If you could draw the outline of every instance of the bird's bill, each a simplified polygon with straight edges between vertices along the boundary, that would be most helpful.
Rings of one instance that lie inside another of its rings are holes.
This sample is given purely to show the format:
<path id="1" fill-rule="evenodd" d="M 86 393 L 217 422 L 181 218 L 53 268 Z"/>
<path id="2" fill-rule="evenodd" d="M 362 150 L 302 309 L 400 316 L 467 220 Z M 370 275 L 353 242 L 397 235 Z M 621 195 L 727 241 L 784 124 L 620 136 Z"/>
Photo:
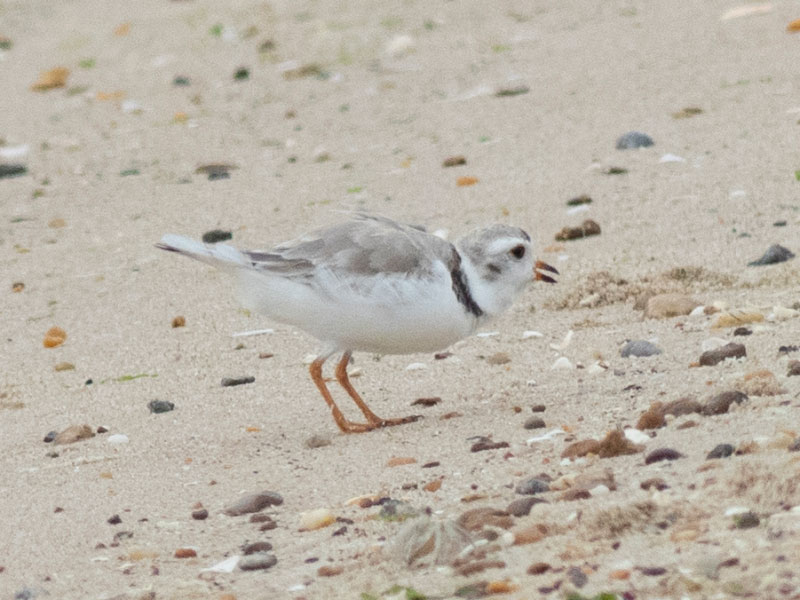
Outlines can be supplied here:
<path id="1" fill-rule="evenodd" d="M 546 271 L 558 275 L 559 273 L 555 268 L 544 262 L 539 260 L 535 262 L 534 269 L 534 280 L 539 281 L 543 281 L 549 283 L 556 283 L 556 280 L 552 277 L 541 271 Z"/>

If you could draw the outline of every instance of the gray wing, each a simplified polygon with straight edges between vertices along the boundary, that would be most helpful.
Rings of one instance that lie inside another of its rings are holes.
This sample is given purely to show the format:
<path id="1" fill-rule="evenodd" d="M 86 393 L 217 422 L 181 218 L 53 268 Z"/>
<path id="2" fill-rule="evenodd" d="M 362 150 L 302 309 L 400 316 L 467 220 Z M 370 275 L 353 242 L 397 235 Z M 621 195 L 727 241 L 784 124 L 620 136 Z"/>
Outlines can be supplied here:
<path id="1" fill-rule="evenodd" d="M 453 245 L 416 227 L 399 223 L 386 218 L 358 213 L 349 221 L 319 230 L 265 252 L 249 251 L 245 253 L 255 269 L 289 278 L 309 279 L 319 267 L 337 273 L 366 277 L 373 275 L 385 274 L 411 278 L 418 277 L 431 273 L 435 263 L 442 262 L 450 271 L 460 258 Z"/>

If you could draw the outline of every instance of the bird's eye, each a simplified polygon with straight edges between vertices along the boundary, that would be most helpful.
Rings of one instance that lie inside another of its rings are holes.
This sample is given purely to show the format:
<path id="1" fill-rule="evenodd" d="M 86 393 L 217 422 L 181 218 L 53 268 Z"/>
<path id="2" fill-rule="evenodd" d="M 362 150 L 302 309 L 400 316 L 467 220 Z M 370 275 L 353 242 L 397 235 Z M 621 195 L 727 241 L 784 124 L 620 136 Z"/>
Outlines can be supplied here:
<path id="1" fill-rule="evenodd" d="M 518 245 L 510 250 L 510 254 L 517 259 L 521 259 L 525 256 L 526 249 L 524 245 Z"/>

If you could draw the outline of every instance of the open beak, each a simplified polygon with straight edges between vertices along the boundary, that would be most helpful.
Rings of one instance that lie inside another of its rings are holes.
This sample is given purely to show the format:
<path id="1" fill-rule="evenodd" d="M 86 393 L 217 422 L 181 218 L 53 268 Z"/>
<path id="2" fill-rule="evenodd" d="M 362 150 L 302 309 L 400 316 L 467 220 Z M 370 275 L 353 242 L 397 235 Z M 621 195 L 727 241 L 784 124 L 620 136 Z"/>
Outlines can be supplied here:
<path id="1" fill-rule="evenodd" d="M 542 261 L 536 261 L 534 268 L 534 280 L 547 282 L 548 283 L 556 283 L 556 280 L 552 277 L 542 272 L 542 271 L 546 271 L 558 275 L 559 273 L 555 268 L 546 263 Z"/>

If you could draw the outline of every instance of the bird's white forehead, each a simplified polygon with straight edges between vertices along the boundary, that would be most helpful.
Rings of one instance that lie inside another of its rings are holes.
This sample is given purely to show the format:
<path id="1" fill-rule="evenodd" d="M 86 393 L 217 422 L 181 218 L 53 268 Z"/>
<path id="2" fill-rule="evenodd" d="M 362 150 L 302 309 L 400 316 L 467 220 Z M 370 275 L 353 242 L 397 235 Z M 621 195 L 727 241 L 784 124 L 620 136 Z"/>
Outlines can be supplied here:
<path id="1" fill-rule="evenodd" d="M 529 245 L 529 242 L 517 236 L 503 236 L 492 241 L 487 245 L 485 250 L 487 255 L 491 255 L 501 253 L 506 251 L 517 245 L 521 244 L 527 246 Z"/>

